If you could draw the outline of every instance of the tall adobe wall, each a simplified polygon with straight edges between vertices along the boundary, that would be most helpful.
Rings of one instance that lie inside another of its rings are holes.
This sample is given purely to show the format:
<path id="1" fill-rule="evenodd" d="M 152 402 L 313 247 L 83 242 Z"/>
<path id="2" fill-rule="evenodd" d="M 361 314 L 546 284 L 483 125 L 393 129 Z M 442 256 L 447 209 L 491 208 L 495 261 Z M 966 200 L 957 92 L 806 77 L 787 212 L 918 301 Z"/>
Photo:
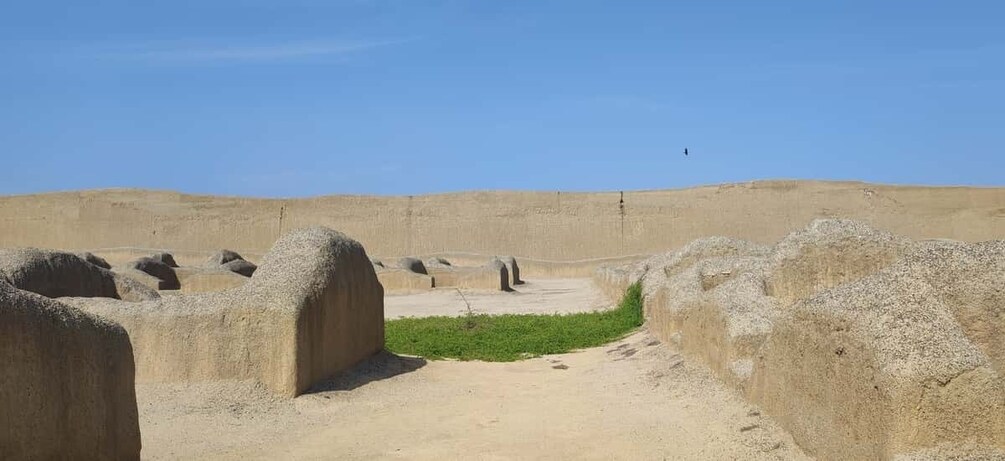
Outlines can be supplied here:
<path id="1" fill-rule="evenodd" d="M 402 197 L 336 196 L 284 200 L 191 195 L 141 190 L 106 190 L 0 197 L 0 247 L 19 246 L 71 249 L 90 249 L 131 247 L 210 252 L 219 248 L 231 248 L 245 254 L 262 254 L 287 230 L 317 225 L 340 229 L 378 256 L 425 255 L 454 251 L 559 261 L 584 260 L 653 253 L 679 247 L 695 239 L 715 234 L 769 244 L 816 218 L 850 218 L 914 239 L 937 238 L 977 241 L 1005 237 L 1005 188 L 924 187 L 876 185 L 850 182 L 767 181 L 676 190 L 590 193 L 540 192 L 474 192 Z"/>

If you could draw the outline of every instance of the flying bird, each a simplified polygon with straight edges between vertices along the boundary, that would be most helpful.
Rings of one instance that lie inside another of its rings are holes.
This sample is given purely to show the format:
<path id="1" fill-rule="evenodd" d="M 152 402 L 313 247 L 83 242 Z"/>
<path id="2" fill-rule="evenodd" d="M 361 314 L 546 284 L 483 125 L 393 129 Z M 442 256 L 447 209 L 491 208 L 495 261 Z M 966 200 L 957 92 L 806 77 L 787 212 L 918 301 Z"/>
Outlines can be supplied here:
<path id="1" fill-rule="evenodd" d="M 687 156 L 688 156 L 688 150 L 686 147 L 684 150 L 684 155 Z"/>

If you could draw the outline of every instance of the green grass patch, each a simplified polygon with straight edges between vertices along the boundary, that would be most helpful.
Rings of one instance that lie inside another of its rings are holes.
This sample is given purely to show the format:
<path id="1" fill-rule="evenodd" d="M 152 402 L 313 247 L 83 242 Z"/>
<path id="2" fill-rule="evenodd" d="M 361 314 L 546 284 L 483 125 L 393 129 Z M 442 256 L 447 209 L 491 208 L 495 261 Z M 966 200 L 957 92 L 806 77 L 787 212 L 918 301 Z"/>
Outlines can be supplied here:
<path id="1" fill-rule="evenodd" d="M 618 307 L 612 310 L 586 313 L 539 315 L 511 314 L 494 316 L 485 314 L 450 317 L 405 318 L 385 321 L 386 348 L 394 353 L 420 356 L 430 359 L 452 358 L 461 360 L 512 361 L 548 354 L 563 353 L 578 349 L 599 346 L 623 337 L 643 324 L 641 285 L 636 283 L 628 288 Z"/>

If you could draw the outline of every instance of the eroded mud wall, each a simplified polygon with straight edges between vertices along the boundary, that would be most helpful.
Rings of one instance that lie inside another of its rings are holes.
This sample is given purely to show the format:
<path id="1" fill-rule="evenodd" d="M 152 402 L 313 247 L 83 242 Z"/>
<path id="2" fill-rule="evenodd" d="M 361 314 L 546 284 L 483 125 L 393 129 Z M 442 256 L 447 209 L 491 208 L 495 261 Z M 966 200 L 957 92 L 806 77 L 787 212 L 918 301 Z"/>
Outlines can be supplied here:
<path id="1" fill-rule="evenodd" d="M 338 228 L 365 245 L 371 255 L 411 255 L 444 252 L 470 252 L 564 261 L 653 253 L 675 248 L 701 236 L 722 235 L 769 244 L 818 217 L 852 218 L 913 239 L 942 238 L 976 241 L 1005 237 L 1005 188 L 965 188 L 890 186 L 843 182 L 769 181 L 662 191 L 587 193 L 539 192 L 480 192 L 398 197 L 336 196 L 287 200 L 185 195 L 180 193 L 134 190 L 106 190 L 0 197 L 0 246 L 32 246 L 69 249 L 135 247 L 203 251 L 227 248 L 252 254 L 265 252 L 282 232 L 311 224 Z"/>

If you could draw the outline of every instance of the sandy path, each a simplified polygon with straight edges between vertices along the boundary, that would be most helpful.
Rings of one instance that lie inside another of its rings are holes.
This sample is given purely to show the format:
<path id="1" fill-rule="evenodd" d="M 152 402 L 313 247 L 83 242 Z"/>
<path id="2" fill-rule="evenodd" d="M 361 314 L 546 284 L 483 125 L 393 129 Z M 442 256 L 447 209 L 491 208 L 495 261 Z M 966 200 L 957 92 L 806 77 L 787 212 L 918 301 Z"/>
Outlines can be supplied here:
<path id="1" fill-rule="evenodd" d="M 329 384 L 327 389 L 291 400 L 275 399 L 252 385 L 220 384 L 201 386 L 138 385 L 145 458 L 224 459 L 805 459 L 786 433 L 709 375 L 707 369 L 686 361 L 665 345 L 660 345 L 644 332 L 623 341 L 599 348 L 513 363 L 456 362 L 426 362 L 420 359 L 385 356 Z"/>
<path id="2" fill-rule="evenodd" d="M 607 308 L 611 305 L 589 279 L 574 279 L 528 279 L 525 284 L 517 285 L 514 292 L 496 292 L 463 290 L 464 296 L 471 305 L 474 312 L 494 314 L 511 313 L 561 313 L 584 312 Z M 442 288 L 422 293 L 398 295 L 392 294 L 385 295 L 385 318 L 441 316 L 456 316 L 466 313 L 466 305 L 457 290 L 450 288 Z"/>

